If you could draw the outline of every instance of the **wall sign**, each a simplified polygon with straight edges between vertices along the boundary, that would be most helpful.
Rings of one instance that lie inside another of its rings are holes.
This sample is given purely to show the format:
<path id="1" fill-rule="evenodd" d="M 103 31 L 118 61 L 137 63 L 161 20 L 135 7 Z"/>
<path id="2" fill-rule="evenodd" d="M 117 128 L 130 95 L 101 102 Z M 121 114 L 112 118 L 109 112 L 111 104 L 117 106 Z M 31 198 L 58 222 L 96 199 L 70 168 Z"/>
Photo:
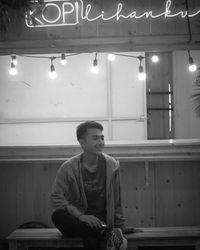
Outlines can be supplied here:
<path id="1" fill-rule="evenodd" d="M 200 8 L 192 11 L 188 15 L 187 11 L 183 9 L 177 11 L 172 0 L 166 0 L 161 8 L 159 8 L 159 11 L 151 10 L 147 9 L 142 12 L 138 9 L 128 9 L 128 11 L 124 11 L 125 7 L 124 3 L 119 3 L 112 7 L 112 14 L 107 13 L 105 10 L 98 10 L 97 7 L 87 3 L 85 4 L 83 0 L 72 1 L 64 0 L 45 0 L 44 5 L 42 11 L 38 12 L 38 5 L 33 2 L 33 9 L 26 13 L 26 25 L 31 28 L 43 27 L 56 26 L 73 26 L 80 25 L 84 22 L 93 22 L 98 20 L 105 22 L 111 21 L 118 22 L 124 19 L 129 20 L 140 19 L 144 18 L 148 19 L 150 18 L 154 19 L 163 18 L 169 19 L 177 17 L 182 18 L 186 18 L 187 14 L 190 18 L 197 16 L 200 12 Z M 35 23 L 33 24 L 31 17 L 34 17 Z"/>

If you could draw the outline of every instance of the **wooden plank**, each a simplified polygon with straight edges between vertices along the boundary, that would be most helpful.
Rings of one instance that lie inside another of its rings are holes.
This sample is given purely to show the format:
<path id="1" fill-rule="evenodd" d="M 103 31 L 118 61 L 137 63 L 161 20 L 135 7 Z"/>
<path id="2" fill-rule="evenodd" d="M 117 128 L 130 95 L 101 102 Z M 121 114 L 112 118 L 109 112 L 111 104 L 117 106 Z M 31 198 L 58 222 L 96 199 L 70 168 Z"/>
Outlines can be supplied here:
<path id="1" fill-rule="evenodd" d="M 17 243 L 17 241 L 9 241 L 9 250 L 18 250 Z"/>
<path id="2" fill-rule="evenodd" d="M 126 141 L 122 142 L 113 143 L 107 143 L 105 147 L 105 152 L 121 160 L 130 158 L 131 161 L 134 161 L 134 159 L 143 161 L 145 159 L 156 161 L 157 159 L 161 160 L 180 159 L 180 160 L 184 159 L 193 160 L 200 159 L 200 139 L 189 139 L 185 140 L 180 139 L 176 140 L 151 140 L 135 142 Z M 47 164 L 53 161 L 60 161 L 60 163 L 70 157 L 81 152 L 80 146 L 76 145 L 48 145 L 46 146 L 0 146 L 0 161 L 4 166 L 6 162 L 10 163 L 12 162 L 16 163 L 17 161 L 21 162 L 46 161 Z"/>
<path id="3" fill-rule="evenodd" d="M 150 238 L 171 237 L 200 237 L 200 226 L 186 226 L 182 227 L 156 227 L 142 228 L 143 232 L 136 233 L 125 236 L 128 238 Z"/>
<path id="4" fill-rule="evenodd" d="M 136 249 L 140 246 L 175 246 L 196 246 L 196 249 L 199 250 L 200 226 L 195 226 L 191 227 L 157 227 L 142 228 L 143 232 L 125 235 L 128 241 L 129 249 Z M 17 229 L 7 237 L 9 244 L 10 250 L 17 250 L 17 246 L 16 242 L 18 242 L 18 246 L 20 246 L 20 249 L 27 249 L 30 247 L 63 247 L 67 248 L 72 247 L 82 247 L 83 243 L 81 238 L 74 238 L 62 237 L 61 233 L 57 229 L 53 228 L 47 229 Z"/>
<path id="5" fill-rule="evenodd" d="M 179 226 L 196 225 L 200 224 L 200 213 L 199 215 L 200 207 L 200 194 L 198 190 L 200 189 L 200 181 L 199 183 L 200 176 L 199 163 L 195 163 L 190 169 L 190 163 L 182 161 L 178 162 L 174 162 L 172 168 L 170 163 L 166 162 L 154 163 L 156 170 L 156 184 L 155 182 L 156 198 L 155 202 L 156 210 L 156 226 L 172 226 L 174 225 Z"/>
<path id="6" fill-rule="evenodd" d="M 1 165 L 0 172 L 0 196 L 2 201 L 0 207 L 0 238 L 6 237 L 6 233 L 8 233 L 14 230 L 17 226 L 17 219 L 16 221 L 17 215 L 17 208 L 16 210 L 17 198 L 18 198 L 16 194 L 17 187 L 16 176 L 14 172 L 13 173 L 13 168 L 7 168 L 7 166 Z"/>
<path id="7" fill-rule="evenodd" d="M 53 236 L 55 239 L 59 239 L 62 238 L 62 234 L 61 233 L 58 229 L 54 228 L 39 228 L 35 229 L 31 228 L 32 229 L 26 228 L 28 229 L 17 229 L 6 238 L 9 239 L 25 239 L 29 238 L 40 239 L 52 238 Z"/>
<path id="8" fill-rule="evenodd" d="M 200 250 L 200 240 L 198 241 L 197 241 L 195 246 L 195 250 Z"/>
<path id="9" fill-rule="evenodd" d="M 160 18 L 121 18 L 117 22 L 116 18 L 106 21 L 100 19 L 91 22 L 86 19 L 82 20 L 76 26 L 67 26 L 34 28 L 28 28 L 25 24 L 25 20 L 20 20 L 13 15 L 10 16 L 11 21 L 8 32 L 0 32 L 0 54 L 27 53 L 45 53 L 82 52 L 105 51 L 156 51 L 164 49 L 168 51 L 173 50 L 185 50 L 194 48 L 199 49 L 199 28 L 197 24 L 199 16 L 190 19 L 191 26 L 193 32 L 191 42 L 189 38 L 187 22 L 187 18 L 176 17 L 168 18 L 163 14 Z M 122 14 L 132 13 L 133 10 L 139 15 L 147 11 L 152 10 L 154 14 L 165 13 L 165 6 L 168 1 L 124 1 Z M 107 17 L 115 15 L 118 7 L 115 0 L 111 1 L 100 1 L 100 3 L 91 5 L 92 11 L 91 16 L 96 16 L 104 10 Z M 181 1 L 177 1 L 173 3 L 168 13 L 174 14 L 181 10 L 185 12 L 185 6 Z M 191 0 L 189 6 L 192 13 L 199 8 L 199 0 Z M 85 12 L 86 5 L 92 1 L 83 1 L 85 6 L 83 12 Z M 81 18 L 80 12 L 78 17 Z"/>
<path id="10" fill-rule="evenodd" d="M 81 248 L 83 247 L 83 243 L 82 240 L 75 239 L 73 240 L 69 239 L 57 240 L 50 240 L 46 239 L 48 240 L 37 241 L 35 240 L 31 240 L 21 241 L 21 246 L 28 250 L 28 249 L 33 248 L 40 248 L 38 247 L 47 248 L 66 248 L 64 249 L 73 248 Z"/>
<path id="11" fill-rule="evenodd" d="M 146 247 L 152 249 L 153 247 L 156 249 L 176 249 L 176 247 L 183 249 L 195 249 L 195 247 L 197 240 L 195 239 L 182 239 L 184 238 L 178 239 L 169 239 L 165 238 L 167 239 L 156 240 L 158 239 L 136 240 L 135 239 L 128 242 L 130 249 L 132 249 L 132 247 L 138 247 L 139 249 L 142 247 Z"/>
<path id="12" fill-rule="evenodd" d="M 183 227 L 154 227 L 140 228 L 144 231 L 142 232 L 134 233 L 125 235 L 128 240 L 130 239 L 151 238 L 158 238 L 156 239 L 163 238 L 200 238 L 200 226 L 185 226 Z M 47 240 L 45 239 L 54 240 L 60 240 L 73 241 L 71 242 L 82 240 L 82 239 L 78 237 L 74 238 L 68 237 L 63 237 L 59 230 L 55 228 L 46 228 L 44 229 L 17 229 L 6 238 L 9 240 L 29 240 L 27 239 L 34 240 Z"/>
<path id="13" fill-rule="evenodd" d="M 154 176 L 152 168 L 145 180 L 145 163 L 137 162 L 133 163 L 121 163 L 121 175 L 123 202 L 125 216 L 127 219 L 127 223 L 129 226 L 140 227 L 145 227 L 149 226 L 150 227 L 155 226 L 155 214 L 154 205 L 152 201 L 155 200 L 154 193 Z"/>

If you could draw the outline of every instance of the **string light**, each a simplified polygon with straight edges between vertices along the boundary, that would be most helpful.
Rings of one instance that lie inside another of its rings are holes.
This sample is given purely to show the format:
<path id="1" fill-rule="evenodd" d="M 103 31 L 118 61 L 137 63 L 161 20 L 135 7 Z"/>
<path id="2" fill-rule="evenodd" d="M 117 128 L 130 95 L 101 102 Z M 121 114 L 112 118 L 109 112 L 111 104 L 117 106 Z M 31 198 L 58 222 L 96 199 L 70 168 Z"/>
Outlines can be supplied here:
<path id="1" fill-rule="evenodd" d="M 11 56 L 11 63 L 12 61 L 15 66 L 16 66 L 18 62 L 17 63 L 17 59 L 16 55 L 12 55 L 14 56 Z"/>
<path id="2" fill-rule="evenodd" d="M 136 57 L 139 59 L 140 63 L 139 68 L 138 79 L 141 80 L 145 80 L 146 79 L 146 75 L 143 68 L 142 64 L 142 60 L 145 58 L 141 56 Z"/>
<path id="3" fill-rule="evenodd" d="M 151 59 L 153 63 L 157 63 L 159 61 L 159 57 L 157 55 L 153 55 L 151 58 Z"/>
<path id="4" fill-rule="evenodd" d="M 65 54 L 63 52 L 61 55 L 61 64 L 64 65 L 67 63 Z"/>
<path id="5" fill-rule="evenodd" d="M 116 56 L 114 55 L 116 54 L 109 53 L 107 57 L 109 61 L 114 61 Z"/>
<path id="6" fill-rule="evenodd" d="M 189 60 L 189 64 L 188 68 L 190 72 L 194 72 L 198 69 L 197 68 L 196 64 L 194 64 L 194 61 L 190 54 L 190 52 L 188 49 Z"/>
<path id="7" fill-rule="evenodd" d="M 81 53 L 77 53 L 66 55 L 62 52 L 61 56 L 52 57 L 46 56 L 25 55 L 20 55 L 23 57 L 46 59 L 51 60 L 51 62 L 49 76 L 51 79 L 55 79 L 57 76 L 53 62 L 56 59 L 60 59 L 62 64 L 64 64 L 67 62 L 66 57 L 75 56 L 75 55 L 79 55 Z M 107 56 L 108 60 L 114 60 L 116 56 L 120 56 L 124 57 L 137 59 L 140 61 L 139 68 L 138 77 L 141 81 L 146 79 L 146 74 L 142 65 L 142 60 L 146 58 L 146 56 L 138 56 L 125 54 L 117 53 L 108 53 Z M 17 62 L 17 56 L 12 54 L 11 59 L 11 65 L 9 71 L 10 75 L 15 75 L 18 73 L 16 68 Z M 92 66 L 90 69 L 92 73 L 97 74 L 99 71 L 97 56 L 97 52 L 96 51 Z M 194 61 L 190 54 L 190 52 L 188 49 L 189 61 L 189 71 L 193 72 L 197 70 L 197 67 L 195 63 L 194 65 Z M 159 61 L 159 57 L 157 55 L 153 55 L 151 58 L 152 62 L 157 62 Z"/>
<path id="8" fill-rule="evenodd" d="M 53 60 L 56 58 L 54 57 L 49 58 L 51 59 L 51 62 L 49 75 L 50 79 L 55 79 L 57 76 L 57 72 L 56 74 L 55 68 L 53 64 Z"/>
<path id="9" fill-rule="evenodd" d="M 17 74 L 17 70 L 15 65 L 13 61 L 11 61 L 11 66 L 9 70 L 9 73 L 12 75 L 16 75 Z"/>
<path id="10" fill-rule="evenodd" d="M 90 69 L 92 73 L 97 74 L 99 71 L 98 63 L 97 58 L 97 53 L 95 53 L 95 58 L 93 62 L 93 64 Z"/>

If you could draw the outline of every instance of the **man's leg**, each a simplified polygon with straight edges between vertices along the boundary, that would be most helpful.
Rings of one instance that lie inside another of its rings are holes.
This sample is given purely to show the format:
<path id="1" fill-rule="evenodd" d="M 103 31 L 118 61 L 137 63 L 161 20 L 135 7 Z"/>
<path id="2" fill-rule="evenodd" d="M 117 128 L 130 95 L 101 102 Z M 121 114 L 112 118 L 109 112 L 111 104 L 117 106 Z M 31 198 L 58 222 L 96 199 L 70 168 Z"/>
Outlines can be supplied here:
<path id="1" fill-rule="evenodd" d="M 83 237 L 84 249 L 87 250 L 100 250 L 101 240 L 102 242 L 102 237 L 100 233 L 97 229 L 93 228 L 90 227 L 83 222 L 82 222 L 77 218 L 69 214 L 67 211 L 63 210 L 56 210 L 52 215 L 52 220 L 55 226 L 61 231 L 63 235 L 70 237 Z"/>

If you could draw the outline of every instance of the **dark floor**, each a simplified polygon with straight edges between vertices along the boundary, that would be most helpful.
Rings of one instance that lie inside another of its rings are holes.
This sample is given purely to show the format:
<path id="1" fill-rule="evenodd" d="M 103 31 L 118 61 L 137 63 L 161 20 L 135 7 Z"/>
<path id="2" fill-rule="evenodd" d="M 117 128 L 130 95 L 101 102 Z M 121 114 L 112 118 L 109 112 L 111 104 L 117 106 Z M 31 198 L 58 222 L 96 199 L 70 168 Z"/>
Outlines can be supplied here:
<path id="1" fill-rule="evenodd" d="M 195 250 L 195 247 L 193 246 L 168 246 L 158 247 L 154 246 L 156 247 L 140 247 L 139 250 Z"/>
<path id="2" fill-rule="evenodd" d="M 191 246 L 170 246 L 166 247 L 140 247 L 139 250 L 195 250 L 195 247 Z M 7 241 L 5 240 L 0 240 L 0 250 L 9 250 Z M 30 248 L 30 250 L 64 250 L 66 249 L 62 248 L 55 248 L 57 249 L 53 248 Z M 67 248 L 66 250 L 77 250 L 82 250 L 82 248 L 75 248 L 71 249 Z"/>

